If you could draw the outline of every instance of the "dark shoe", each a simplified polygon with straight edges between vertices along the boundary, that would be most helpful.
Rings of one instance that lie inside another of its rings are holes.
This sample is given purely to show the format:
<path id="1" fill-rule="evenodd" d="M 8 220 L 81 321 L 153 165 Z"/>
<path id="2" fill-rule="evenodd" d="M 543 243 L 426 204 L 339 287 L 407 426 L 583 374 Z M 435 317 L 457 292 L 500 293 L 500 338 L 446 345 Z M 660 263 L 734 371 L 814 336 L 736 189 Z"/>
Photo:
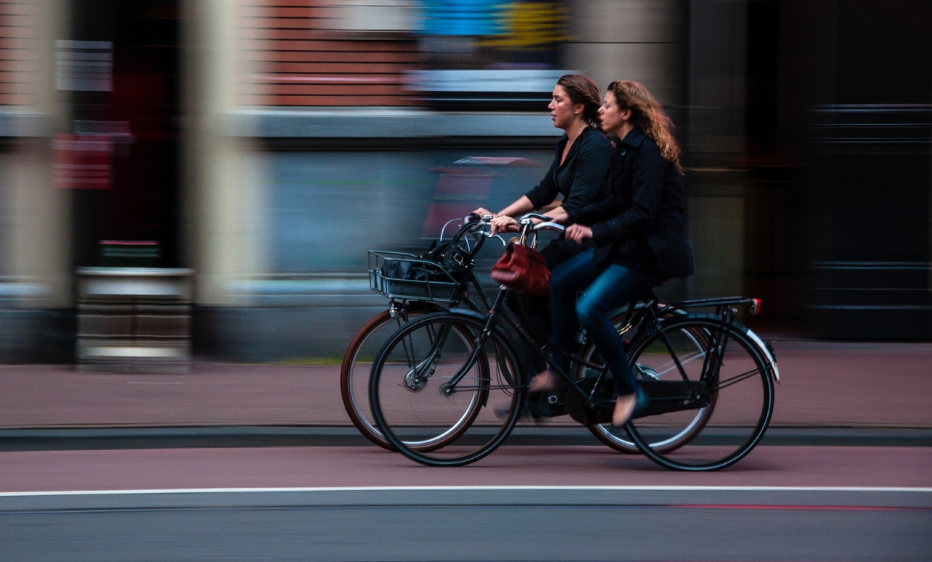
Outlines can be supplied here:
<path id="1" fill-rule="evenodd" d="M 637 395 L 635 407 L 633 411 L 630 420 L 638 417 L 647 409 L 650 404 L 650 399 L 648 395 L 642 388 L 638 387 L 637 391 Z"/>

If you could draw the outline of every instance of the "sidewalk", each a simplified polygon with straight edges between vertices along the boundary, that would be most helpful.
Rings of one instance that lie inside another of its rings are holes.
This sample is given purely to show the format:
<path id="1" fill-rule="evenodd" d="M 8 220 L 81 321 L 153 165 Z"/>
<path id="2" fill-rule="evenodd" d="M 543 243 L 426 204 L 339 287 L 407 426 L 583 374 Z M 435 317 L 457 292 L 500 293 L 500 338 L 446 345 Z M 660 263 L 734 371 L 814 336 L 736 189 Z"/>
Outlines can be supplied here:
<path id="1" fill-rule="evenodd" d="M 339 392 L 339 365 L 228 364 L 198 361 L 187 374 L 134 374 L 80 373 L 70 366 L 26 365 L 0 365 L 0 429 L 250 426 L 350 426 Z M 782 382 L 776 389 L 776 405 L 772 428 L 897 428 L 932 429 L 932 343 L 838 343 L 792 340 L 774 343 Z M 554 426 L 572 421 L 567 418 L 559 418 Z"/>

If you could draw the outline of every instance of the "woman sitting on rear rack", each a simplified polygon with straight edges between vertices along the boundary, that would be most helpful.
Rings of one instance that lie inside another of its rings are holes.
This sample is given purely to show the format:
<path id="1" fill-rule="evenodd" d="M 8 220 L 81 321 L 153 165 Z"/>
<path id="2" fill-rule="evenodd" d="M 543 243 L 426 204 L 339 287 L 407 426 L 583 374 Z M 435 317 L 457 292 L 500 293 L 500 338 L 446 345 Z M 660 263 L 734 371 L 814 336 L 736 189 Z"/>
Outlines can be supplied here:
<path id="1" fill-rule="evenodd" d="M 610 199 L 568 212 L 559 208 L 547 214 L 557 222 L 568 224 L 566 238 L 577 243 L 591 239 L 595 247 L 568 260 L 554 270 L 551 279 L 551 301 L 554 362 L 569 373 L 573 339 L 581 323 L 607 364 L 615 381 L 616 399 L 612 424 L 619 428 L 629 420 L 636 406 L 638 387 L 625 354 L 623 342 L 611 320 L 610 313 L 673 277 L 686 277 L 693 273 L 692 255 L 685 234 L 680 176 L 679 149 L 671 133 L 672 124 L 661 107 L 642 84 L 631 81 L 615 81 L 610 84 L 599 112 L 604 130 L 620 138 L 613 150 L 611 175 L 612 195 Z M 562 378 L 545 370 L 532 379 L 531 391 L 544 391 L 559 385 Z"/>

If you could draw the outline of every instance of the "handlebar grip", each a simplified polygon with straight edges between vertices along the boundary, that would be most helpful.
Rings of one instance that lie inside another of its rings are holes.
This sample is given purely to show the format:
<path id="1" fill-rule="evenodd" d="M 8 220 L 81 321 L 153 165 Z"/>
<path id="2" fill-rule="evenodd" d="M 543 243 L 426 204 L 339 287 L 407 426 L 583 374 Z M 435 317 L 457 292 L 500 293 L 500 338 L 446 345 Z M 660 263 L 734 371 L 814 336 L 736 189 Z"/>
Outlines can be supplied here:
<path id="1" fill-rule="evenodd" d="M 471 212 L 464 218 L 464 222 L 468 223 L 471 222 L 489 222 L 494 216 L 487 214 L 481 216 L 475 212 Z"/>
<path id="2" fill-rule="evenodd" d="M 535 219 L 546 221 L 550 221 L 551 217 L 539 213 L 534 212 L 528 213 L 522 216 L 518 220 L 518 222 L 522 222 L 526 220 Z"/>

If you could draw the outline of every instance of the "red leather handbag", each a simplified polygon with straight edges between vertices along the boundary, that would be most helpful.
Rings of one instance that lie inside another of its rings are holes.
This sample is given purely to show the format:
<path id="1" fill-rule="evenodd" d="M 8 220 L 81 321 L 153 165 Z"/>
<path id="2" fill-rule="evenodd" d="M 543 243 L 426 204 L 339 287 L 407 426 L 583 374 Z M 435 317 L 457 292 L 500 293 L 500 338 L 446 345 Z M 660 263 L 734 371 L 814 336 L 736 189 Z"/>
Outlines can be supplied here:
<path id="1" fill-rule="evenodd" d="M 544 257 L 534 249 L 521 244 L 512 243 L 507 246 L 504 254 L 494 265 L 491 272 L 492 279 L 501 284 L 516 291 L 536 296 L 548 295 L 550 291 L 550 272 L 547 268 Z"/>

